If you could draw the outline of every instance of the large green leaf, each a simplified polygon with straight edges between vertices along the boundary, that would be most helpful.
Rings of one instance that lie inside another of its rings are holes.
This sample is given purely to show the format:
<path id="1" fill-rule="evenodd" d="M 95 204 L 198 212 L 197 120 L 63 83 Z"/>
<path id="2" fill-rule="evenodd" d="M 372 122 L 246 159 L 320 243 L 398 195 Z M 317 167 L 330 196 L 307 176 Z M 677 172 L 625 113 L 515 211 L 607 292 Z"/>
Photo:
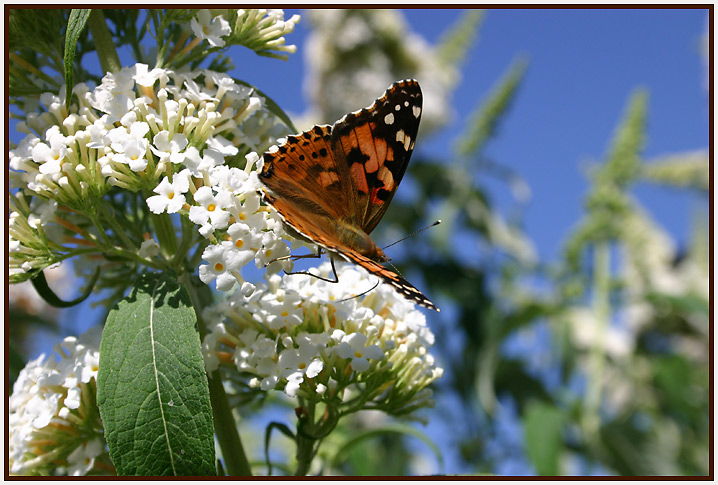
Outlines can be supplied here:
<path id="1" fill-rule="evenodd" d="M 186 289 L 170 277 L 152 274 L 140 276 L 130 295 L 118 303 L 108 316 L 101 343 L 98 383 L 98 402 L 111 456 L 119 475 L 213 475 L 216 471 L 212 421 L 208 385 L 200 350 L 200 340 L 195 327 L 196 317 Z"/>

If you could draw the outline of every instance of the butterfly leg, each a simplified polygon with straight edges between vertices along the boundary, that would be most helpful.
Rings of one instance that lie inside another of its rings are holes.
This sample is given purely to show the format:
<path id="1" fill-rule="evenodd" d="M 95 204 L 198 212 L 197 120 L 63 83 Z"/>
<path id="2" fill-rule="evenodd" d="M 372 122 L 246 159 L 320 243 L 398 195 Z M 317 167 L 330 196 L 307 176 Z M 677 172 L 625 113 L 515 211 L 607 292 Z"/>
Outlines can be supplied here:
<path id="1" fill-rule="evenodd" d="M 320 258 L 322 254 L 322 250 L 320 247 L 317 254 L 295 255 L 289 255 L 276 258 L 264 264 L 264 268 L 268 266 L 272 263 L 276 261 L 292 260 L 295 261 L 302 259 L 313 258 Z"/>
<path id="2" fill-rule="evenodd" d="M 334 283 L 338 283 L 339 281 L 335 266 L 334 259 L 333 255 L 330 254 L 330 258 L 331 266 L 334 277 L 333 279 L 326 278 L 316 274 L 311 273 L 307 271 L 287 272 L 284 273 L 288 275 L 305 274 L 327 282 Z M 320 253 L 316 255 L 306 255 L 298 256 L 298 258 L 319 257 L 321 254 L 321 248 Z"/>

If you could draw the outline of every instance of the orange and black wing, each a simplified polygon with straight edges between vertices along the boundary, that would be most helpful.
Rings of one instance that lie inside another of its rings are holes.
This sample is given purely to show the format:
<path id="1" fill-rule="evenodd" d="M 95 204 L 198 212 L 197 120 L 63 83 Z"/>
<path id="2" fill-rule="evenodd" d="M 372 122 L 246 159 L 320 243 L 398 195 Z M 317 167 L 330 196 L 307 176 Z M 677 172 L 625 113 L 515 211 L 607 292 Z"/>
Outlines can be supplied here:
<path id="1" fill-rule="evenodd" d="M 407 298 L 431 309 L 438 310 L 425 296 L 400 276 L 347 246 L 337 232 L 337 219 L 358 226 L 367 234 L 372 231 L 384 214 L 406 170 L 418 130 L 422 107 L 422 96 L 418 83 L 412 79 L 393 84 L 372 106 L 347 115 L 332 126 L 317 126 L 299 135 L 288 137 L 286 142 L 274 150 L 263 155 L 264 164 L 259 177 L 268 190 L 263 190 L 263 199 L 274 208 L 288 225 L 308 239 L 331 251 L 338 253 L 383 279 Z"/>
<path id="2" fill-rule="evenodd" d="M 422 94 L 418 82 L 414 80 L 404 80 L 393 84 L 388 90 L 369 107 L 346 115 L 332 127 L 331 144 L 338 165 L 345 165 L 340 173 L 348 173 L 352 184 L 354 197 L 350 201 L 354 206 L 351 212 L 356 215 L 355 221 L 366 233 L 370 233 L 376 226 L 384 214 L 406 170 L 417 136 L 422 109 Z"/>
<path id="3" fill-rule="evenodd" d="M 355 263 L 361 266 L 393 287 L 405 298 L 416 303 L 438 312 L 441 311 L 434 304 L 417 289 L 402 277 L 372 260 L 362 255 L 355 252 L 340 252 Z"/>
<path id="4" fill-rule="evenodd" d="M 292 218 L 295 212 L 317 215 L 330 218 L 335 217 L 346 217 L 351 209 L 347 184 L 347 176 L 344 165 L 336 163 L 331 147 L 331 125 L 320 125 L 300 134 L 287 137 L 287 141 L 272 151 L 265 152 L 263 156 L 263 167 L 259 175 L 260 179 L 276 199 L 283 201 L 286 213 L 279 211 L 285 218 Z M 265 197 L 268 203 L 274 204 Z"/>

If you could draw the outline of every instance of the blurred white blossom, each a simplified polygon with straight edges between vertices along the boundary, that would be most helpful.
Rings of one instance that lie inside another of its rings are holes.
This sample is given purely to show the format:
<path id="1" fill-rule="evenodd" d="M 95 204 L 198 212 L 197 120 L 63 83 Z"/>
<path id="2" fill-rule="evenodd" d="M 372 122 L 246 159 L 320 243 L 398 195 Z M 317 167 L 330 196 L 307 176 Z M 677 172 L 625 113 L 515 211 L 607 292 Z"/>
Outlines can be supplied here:
<path id="1" fill-rule="evenodd" d="M 9 441 L 10 473 L 18 475 L 44 475 L 55 472 L 60 467 L 65 467 L 67 475 L 85 475 L 92 471 L 96 473 L 107 473 L 113 470 L 105 444 L 99 414 L 95 400 L 101 327 L 94 327 L 79 337 L 67 337 L 53 349 L 56 354 L 48 358 L 44 354 L 32 361 L 19 373 L 9 400 Z"/>
<path id="2" fill-rule="evenodd" d="M 366 9 L 362 10 L 340 9 L 314 9 L 309 12 L 309 19 L 313 27 L 307 40 L 305 57 L 308 68 L 304 84 L 313 105 L 313 111 L 304 115 L 304 125 L 333 122 L 347 113 L 368 105 L 381 93 L 382 88 L 402 79 L 415 78 L 421 83 L 424 101 L 421 131 L 427 133 L 446 123 L 451 117 L 449 96 L 460 78 L 459 70 L 455 66 L 444 63 L 435 48 L 419 35 L 411 31 L 401 12 L 390 9 Z"/>

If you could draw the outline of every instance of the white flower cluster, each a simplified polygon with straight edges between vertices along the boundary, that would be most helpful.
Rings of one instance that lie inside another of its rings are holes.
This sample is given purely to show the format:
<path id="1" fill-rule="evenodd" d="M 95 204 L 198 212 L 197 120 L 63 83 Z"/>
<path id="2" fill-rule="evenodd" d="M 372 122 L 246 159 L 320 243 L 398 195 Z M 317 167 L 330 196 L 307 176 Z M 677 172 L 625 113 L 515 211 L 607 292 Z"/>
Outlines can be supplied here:
<path id="1" fill-rule="evenodd" d="M 270 275 L 283 270 L 290 271 L 294 263 L 289 259 L 277 259 L 290 256 L 290 248 L 284 239 L 293 239 L 283 231 L 281 220 L 274 211 L 260 207 L 260 197 L 257 191 L 260 187 L 256 172 L 250 171 L 259 157 L 253 152 L 247 157 L 247 172 L 222 166 L 212 169 L 209 178 L 212 185 L 202 187 L 193 195 L 197 205 L 190 208 L 189 219 L 200 226 L 200 234 L 218 242 L 205 247 L 202 257 L 208 263 L 199 266 L 199 277 L 206 285 L 215 279 L 217 290 L 228 291 L 239 281 L 242 285 L 242 290 L 250 293 L 255 286 L 243 280 L 239 269 L 254 260 L 257 268 L 265 268 Z M 214 233 L 217 228 L 223 234 L 218 239 Z"/>
<path id="2" fill-rule="evenodd" d="M 141 188 L 140 182 L 157 180 L 162 173 L 171 173 L 173 166 L 185 166 L 193 176 L 201 176 L 208 168 L 222 163 L 224 157 L 236 157 L 240 144 L 245 151 L 264 151 L 284 131 L 275 122 L 275 117 L 264 108 L 264 100 L 250 88 L 236 83 L 227 75 L 206 70 L 178 73 L 164 69 L 149 70 L 145 64 L 136 64 L 117 73 L 108 73 L 98 87 L 90 91 L 85 84 L 78 84 L 73 90 L 79 105 L 73 104 L 69 113 L 65 107 L 65 97 L 46 93 L 40 100 L 47 110 L 41 114 L 28 113 L 25 122 L 19 123 L 18 130 L 28 134 L 18 147 L 10 151 L 10 168 L 18 172 L 15 177 L 17 185 L 62 203 L 72 202 L 72 195 L 88 198 L 92 189 L 106 192 L 111 184 L 136 191 Z"/>
<path id="3" fill-rule="evenodd" d="M 202 40 L 207 40 L 211 46 L 222 47 L 226 44 L 224 38 L 231 33 L 231 28 L 228 21 L 224 19 L 222 15 L 218 15 L 213 17 L 211 12 L 207 9 L 200 9 L 195 18 L 191 20 L 191 27 L 196 37 Z"/>
<path id="4" fill-rule="evenodd" d="M 138 64 L 114 74 L 107 74 L 99 86 L 91 91 L 82 83 L 73 90 L 79 103 L 66 111 L 63 96 L 44 95 L 43 102 L 48 110 L 39 116 L 27 115 L 27 122 L 19 125 L 28 134 L 16 149 L 9 151 L 14 187 L 20 188 L 15 205 L 27 195 L 33 198 L 24 210 L 13 210 L 10 219 L 11 251 L 19 256 L 11 259 L 11 272 L 22 273 L 48 264 L 48 251 L 35 240 L 42 222 L 53 219 L 58 203 L 80 212 L 96 205 L 113 185 L 135 192 L 150 189 L 156 193 L 146 200 L 153 213 L 181 213 L 200 226 L 199 233 L 216 244 L 207 248 L 203 256 L 209 263 L 200 269 L 202 281 L 209 282 L 216 278 L 219 289 L 229 289 L 239 276 L 238 269 L 258 255 L 257 264 L 259 268 L 279 256 L 289 254 L 277 216 L 261 208 L 257 190 L 260 184 L 253 169 L 258 157 L 254 152 L 264 152 L 286 130 L 265 107 L 265 101 L 250 88 L 236 83 L 227 75 L 205 70 L 183 73 L 162 69 L 148 70 L 146 65 Z M 157 248 L 146 242 L 137 251 L 143 257 L 157 254 Z M 291 267 L 291 261 L 282 261 L 268 266 L 270 273 Z"/>
<path id="5" fill-rule="evenodd" d="M 296 45 L 285 45 L 284 35 L 293 32 L 295 26 L 300 20 L 300 16 L 295 14 L 285 22 L 283 10 L 279 9 L 238 9 L 234 32 L 238 42 L 262 55 L 284 59 L 288 58 L 287 54 L 296 52 Z M 278 54 L 272 51 L 284 52 L 286 54 Z"/>
<path id="6" fill-rule="evenodd" d="M 299 396 L 341 403 L 346 391 L 360 391 L 364 402 L 397 414 L 429 404 L 430 390 L 425 387 L 443 374 L 442 369 L 435 366 L 434 359 L 428 351 L 435 338 L 426 325 L 424 315 L 386 284 L 372 290 L 371 278 L 362 270 L 349 263 L 338 265 L 339 283 L 332 283 L 307 275 L 271 276 L 268 285 L 262 284 L 251 295 L 238 291 L 205 312 L 204 318 L 209 330 L 203 342 L 203 353 L 208 371 L 214 371 L 221 363 L 251 377 L 247 383 L 251 388 L 283 390 L 290 397 Z M 332 271 L 328 262 L 318 268 L 320 276 L 329 277 Z"/>
<path id="7" fill-rule="evenodd" d="M 59 355 L 47 359 L 44 354 L 29 363 L 19 374 L 9 400 L 9 448 L 10 474 L 46 474 L 64 468 L 68 475 L 84 475 L 104 463 L 110 463 L 106 449 L 99 415 L 95 401 L 101 327 L 95 327 L 79 337 L 68 337 L 53 349 Z"/>
<path id="8" fill-rule="evenodd" d="M 206 40 L 213 47 L 224 47 L 227 43 L 240 44 L 253 50 L 262 55 L 279 58 L 287 59 L 287 55 L 296 52 L 296 45 L 285 45 L 285 40 L 283 36 L 293 32 L 295 26 L 300 20 L 300 16 L 295 14 L 285 22 L 283 9 L 250 9 L 228 10 L 216 9 L 210 10 L 202 8 L 191 22 L 191 27 L 194 34 L 199 40 Z"/>

